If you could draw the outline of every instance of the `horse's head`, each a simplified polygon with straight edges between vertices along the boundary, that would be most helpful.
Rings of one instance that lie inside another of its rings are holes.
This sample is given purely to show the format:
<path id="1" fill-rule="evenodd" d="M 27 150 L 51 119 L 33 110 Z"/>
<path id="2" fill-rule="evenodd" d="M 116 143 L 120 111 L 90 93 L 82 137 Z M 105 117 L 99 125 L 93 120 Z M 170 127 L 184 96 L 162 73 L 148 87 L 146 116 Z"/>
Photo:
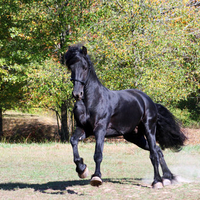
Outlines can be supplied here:
<path id="1" fill-rule="evenodd" d="M 73 81 L 73 85 L 74 85 L 72 94 L 75 99 L 78 100 L 82 99 L 84 95 L 84 87 L 87 83 L 90 73 L 90 67 L 87 56 L 87 48 L 83 46 L 81 48 L 77 46 L 72 46 L 71 48 L 70 46 L 65 56 L 66 64 L 71 71 L 71 81 Z"/>

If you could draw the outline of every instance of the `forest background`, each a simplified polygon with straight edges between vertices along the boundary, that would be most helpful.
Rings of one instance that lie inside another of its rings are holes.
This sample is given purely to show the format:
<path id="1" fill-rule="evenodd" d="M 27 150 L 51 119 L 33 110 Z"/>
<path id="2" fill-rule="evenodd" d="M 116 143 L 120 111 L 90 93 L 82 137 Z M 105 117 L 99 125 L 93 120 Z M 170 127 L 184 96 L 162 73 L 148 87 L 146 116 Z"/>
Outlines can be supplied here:
<path id="1" fill-rule="evenodd" d="M 0 5 L 0 136 L 3 137 L 3 125 L 2 120 L 4 111 L 12 109 L 30 113 L 34 108 L 53 110 L 61 120 L 61 129 L 60 133 L 61 141 L 68 141 L 70 134 L 68 120 L 74 126 L 71 114 L 73 108 L 72 89 L 72 84 L 69 80 L 70 74 L 64 64 L 64 54 L 70 45 L 80 43 L 84 44 L 87 48 L 99 78 L 106 87 L 113 90 L 118 90 L 130 88 L 136 88 L 146 93 L 156 102 L 164 105 L 171 110 L 185 126 L 200 127 L 200 22 L 200 2 L 193 0 L 128 0 L 98 1 L 88 0 L 1 0 Z"/>

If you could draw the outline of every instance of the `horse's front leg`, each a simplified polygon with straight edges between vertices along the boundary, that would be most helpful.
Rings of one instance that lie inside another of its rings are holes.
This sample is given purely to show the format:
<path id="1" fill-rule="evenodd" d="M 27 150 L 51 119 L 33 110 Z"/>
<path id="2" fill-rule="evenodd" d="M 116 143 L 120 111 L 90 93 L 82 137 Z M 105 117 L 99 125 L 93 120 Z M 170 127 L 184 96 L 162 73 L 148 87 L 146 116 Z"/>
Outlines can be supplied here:
<path id="1" fill-rule="evenodd" d="M 79 156 L 78 147 L 78 143 L 79 141 L 84 139 L 86 137 L 85 134 L 84 130 L 81 128 L 77 127 L 75 131 L 70 140 L 72 147 L 73 151 L 74 161 L 76 165 L 76 171 L 78 174 L 80 178 L 86 178 L 88 175 L 88 169 L 86 165 L 84 164 L 83 160 L 84 159 Z"/>
<path id="2" fill-rule="evenodd" d="M 102 183 L 100 167 L 103 157 L 104 137 L 105 139 L 106 129 L 106 128 L 102 126 L 98 126 L 95 130 L 94 132 L 96 141 L 95 152 L 94 156 L 94 160 L 96 165 L 95 172 L 92 176 L 90 183 L 93 186 L 100 186 Z"/>

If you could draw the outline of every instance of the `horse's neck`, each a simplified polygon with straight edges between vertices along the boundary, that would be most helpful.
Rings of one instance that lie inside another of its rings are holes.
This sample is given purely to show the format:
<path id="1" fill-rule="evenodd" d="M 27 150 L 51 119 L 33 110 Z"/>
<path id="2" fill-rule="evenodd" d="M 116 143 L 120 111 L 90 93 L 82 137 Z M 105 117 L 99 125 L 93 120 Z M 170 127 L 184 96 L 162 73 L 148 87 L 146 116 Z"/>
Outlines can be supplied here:
<path id="1" fill-rule="evenodd" d="M 95 100 L 95 104 L 98 100 L 98 95 L 102 95 L 101 94 L 105 88 L 104 87 L 100 82 L 97 77 L 95 72 L 94 71 L 91 73 L 91 77 L 90 77 L 88 82 L 85 86 L 84 97 L 84 99 L 86 106 L 90 106 Z"/>

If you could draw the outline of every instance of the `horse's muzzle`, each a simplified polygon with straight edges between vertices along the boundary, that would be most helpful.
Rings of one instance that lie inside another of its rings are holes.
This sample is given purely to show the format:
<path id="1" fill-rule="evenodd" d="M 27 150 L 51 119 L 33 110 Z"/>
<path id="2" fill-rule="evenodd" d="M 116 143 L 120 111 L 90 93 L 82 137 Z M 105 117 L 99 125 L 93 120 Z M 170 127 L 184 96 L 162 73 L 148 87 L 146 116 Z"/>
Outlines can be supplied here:
<path id="1" fill-rule="evenodd" d="M 83 92 L 77 92 L 73 91 L 72 93 L 73 97 L 77 100 L 81 100 L 83 97 Z"/>

